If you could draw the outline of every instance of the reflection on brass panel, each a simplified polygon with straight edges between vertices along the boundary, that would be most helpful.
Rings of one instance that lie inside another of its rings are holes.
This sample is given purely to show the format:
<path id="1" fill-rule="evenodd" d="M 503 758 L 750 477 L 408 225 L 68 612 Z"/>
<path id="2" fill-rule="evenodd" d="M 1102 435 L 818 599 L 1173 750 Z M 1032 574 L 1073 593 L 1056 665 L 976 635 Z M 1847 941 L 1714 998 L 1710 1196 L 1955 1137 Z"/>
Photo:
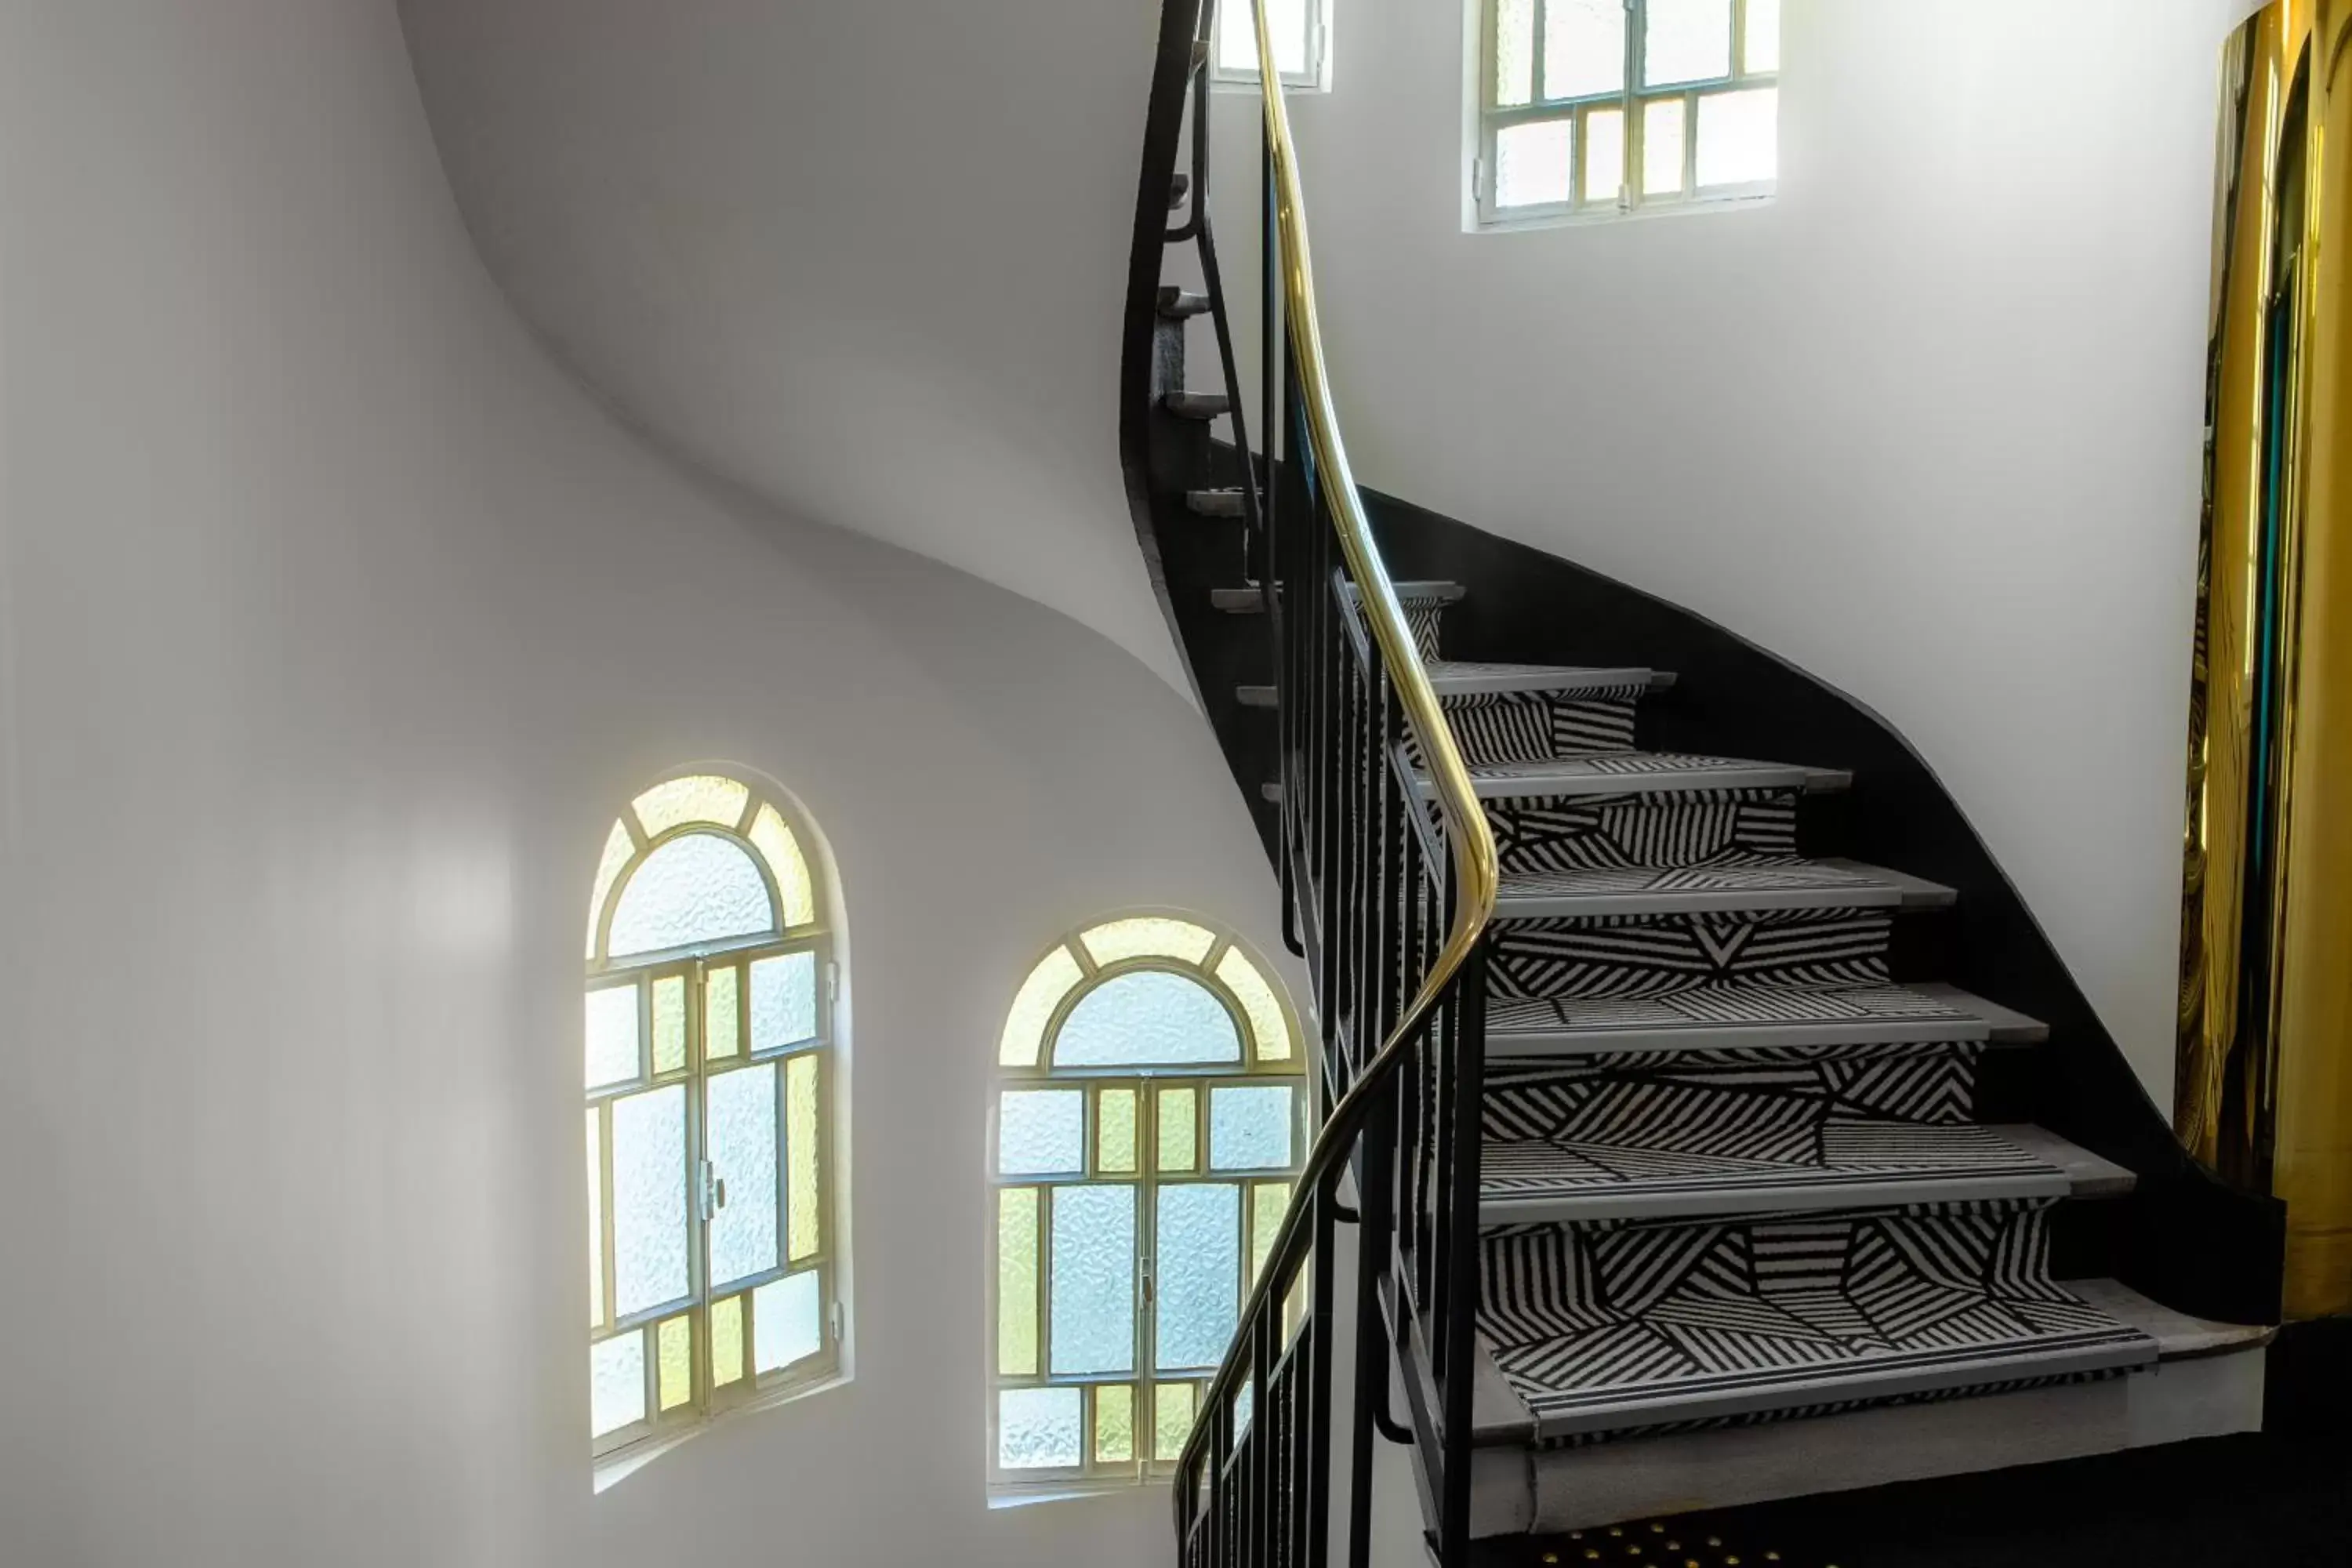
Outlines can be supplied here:
<path id="1" fill-rule="evenodd" d="M 2237 1184 L 2278 1194 L 2288 1205 L 2287 1304 L 2294 1317 L 2352 1310 L 2352 479 L 2351 281 L 2345 275 L 2352 208 L 2346 155 L 2352 151 L 2352 0 L 2276 0 L 2234 33 L 2224 53 L 2216 205 L 2206 460 L 2189 735 L 2177 1102 L 2178 1130 L 2191 1150 Z"/>

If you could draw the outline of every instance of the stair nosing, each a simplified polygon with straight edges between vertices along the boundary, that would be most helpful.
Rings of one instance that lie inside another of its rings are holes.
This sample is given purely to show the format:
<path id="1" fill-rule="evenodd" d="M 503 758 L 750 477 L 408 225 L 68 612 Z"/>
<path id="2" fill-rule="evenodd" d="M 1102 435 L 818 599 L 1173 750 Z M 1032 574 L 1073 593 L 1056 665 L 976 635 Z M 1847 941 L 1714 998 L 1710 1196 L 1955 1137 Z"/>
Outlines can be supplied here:
<path id="1" fill-rule="evenodd" d="M 1679 889 L 1614 890 L 1582 893 L 1513 892 L 1512 874 L 1506 873 L 1494 909 L 1497 924 L 1543 920 L 1670 917 L 1678 915 L 1757 913 L 1856 909 L 1915 911 L 1948 906 L 1958 896 L 1952 889 L 1892 870 L 1851 860 L 1800 858 L 1787 863 L 1791 867 L 1824 867 L 1870 879 L 1864 885 L 1796 887 L 1778 890 L 1748 889 Z"/>
<path id="2" fill-rule="evenodd" d="M 1537 1059 L 1592 1055 L 1664 1053 L 1819 1046 L 1902 1045 L 1941 1042 L 2021 1047 L 2039 1044 L 2047 1038 L 2047 1026 L 2024 1019 L 2029 1028 L 2006 1027 L 1997 1014 L 2023 1019 L 1955 987 L 1912 984 L 1902 987 L 1960 1009 L 1960 1016 L 1748 1022 L 1738 1021 L 1583 1028 L 1564 1026 L 1542 1029 L 1487 1029 L 1487 1059 Z"/>
<path id="3" fill-rule="evenodd" d="M 1501 777 L 1472 775 L 1473 791 L 1482 802 L 1604 795 L 1667 795 L 1732 789 L 1785 790 L 1806 794 L 1834 793 L 1851 785 L 1851 771 L 1730 758 L 1708 758 L 1701 764 L 1639 773 L 1617 774 L 1585 771 L 1538 772 L 1537 763 L 1521 764 L 1531 771 Z M 1435 799 L 1435 785 L 1424 768 L 1410 768 L 1416 793 L 1423 800 Z M 1545 760 L 1565 764 L 1614 755 L 1635 756 L 1661 754 L 1638 752 L 1596 752 Z"/>

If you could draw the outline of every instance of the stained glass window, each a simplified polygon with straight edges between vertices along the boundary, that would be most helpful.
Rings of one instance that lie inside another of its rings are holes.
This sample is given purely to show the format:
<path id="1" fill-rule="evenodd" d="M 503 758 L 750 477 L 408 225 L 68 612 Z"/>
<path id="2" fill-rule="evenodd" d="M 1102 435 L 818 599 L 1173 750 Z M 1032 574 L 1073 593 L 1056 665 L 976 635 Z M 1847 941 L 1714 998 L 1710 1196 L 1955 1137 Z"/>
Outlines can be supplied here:
<path id="1" fill-rule="evenodd" d="M 589 922 L 584 1049 L 591 1302 L 591 1442 L 599 1457 L 688 1429 L 722 1409 L 791 1394 L 831 1378 L 840 1364 L 831 1160 L 834 972 L 826 912 L 805 826 L 777 791 L 729 773 L 696 772 L 661 782 L 639 795 L 611 826 L 596 868 Z"/>
<path id="2" fill-rule="evenodd" d="M 1630 212 L 1640 208 L 1767 195 L 1777 183 L 1781 0 L 1483 0 L 1484 63 L 1474 180 L 1481 221 L 1490 226 Z"/>
<path id="3" fill-rule="evenodd" d="M 990 1209 L 995 1385 L 990 1407 L 992 1483 L 1002 1489 L 1122 1484 L 1167 1472 L 1188 1435 L 1203 1385 L 1224 1353 L 1244 1296 L 1286 1211 L 1308 1127 L 1305 1063 L 1291 1010 L 1263 961 L 1226 933 L 1187 916 L 1139 915 L 1104 921 L 1073 934 L 1040 960 L 1014 993 L 996 1047 L 1003 1078 L 995 1097 L 990 1164 L 997 1192 Z"/>

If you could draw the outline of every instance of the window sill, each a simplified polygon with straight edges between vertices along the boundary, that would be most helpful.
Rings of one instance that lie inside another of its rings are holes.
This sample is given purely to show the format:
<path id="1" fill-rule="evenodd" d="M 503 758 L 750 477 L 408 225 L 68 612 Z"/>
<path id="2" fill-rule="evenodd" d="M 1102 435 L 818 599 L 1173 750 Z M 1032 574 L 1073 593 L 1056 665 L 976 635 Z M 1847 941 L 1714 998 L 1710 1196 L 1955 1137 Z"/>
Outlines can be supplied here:
<path id="1" fill-rule="evenodd" d="M 1651 219 L 1675 218 L 1755 209 L 1773 204 L 1778 192 L 1765 189 L 1649 205 L 1630 208 L 1610 207 L 1568 212 L 1545 210 L 1520 216 L 1479 217 L 1466 232 L 1487 235 L 1614 225 Z"/>
<path id="2" fill-rule="evenodd" d="M 1126 1479 L 1108 1479 L 1096 1482 L 1063 1481 L 1040 1484 L 1031 1489 L 1014 1484 L 995 1484 L 987 1490 L 987 1508 L 994 1510 L 1124 1494 L 1146 1489 L 1165 1489 L 1171 1478 L 1161 1475 Z"/>
<path id="3" fill-rule="evenodd" d="M 784 1387 L 716 1414 L 704 1421 L 648 1437 L 593 1460 L 591 1494 L 601 1494 L 657 1459 L 698 1437 L 740 1418 L 807 1399 L 844 1386 L 851 1381 L 848 1373 L 842 1371 L 815 1383 Z"/>

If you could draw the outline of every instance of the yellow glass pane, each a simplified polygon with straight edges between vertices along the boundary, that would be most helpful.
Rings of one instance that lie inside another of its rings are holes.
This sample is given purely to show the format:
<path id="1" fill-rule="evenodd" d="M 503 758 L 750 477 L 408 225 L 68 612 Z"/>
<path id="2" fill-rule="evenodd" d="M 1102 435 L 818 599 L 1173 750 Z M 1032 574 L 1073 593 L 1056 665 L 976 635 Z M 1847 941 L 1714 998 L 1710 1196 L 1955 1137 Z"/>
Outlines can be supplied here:
<path id="1" fill-rule="evenodd" d="M 1129 1384 L 1100 1385 L 1094 1390 L 1096 1432 L 1095 1457 L 1099 1463 L 1129 1463 L 1134 1458 L 1134 1387 Z"/>
<path id="2" fill-rule="evenodd" d="M 707 973 L 704 1024 L 705 1059 L 720 1059 L 735 1056 L 740 1045 L 740 970 L 733 965 L 711 970 Z"/>
<path id="3" fill-rule="evenodd" d="M 815 1255 L 821 1247 L 822 1196 L 819 1166 L 819 1058 L 812 1053 L 791 1058 L 786 1064 L 787 1226 L 788 1259 L 796 1262 Z"/>
<path id="4" fill-rule="evenodd" d="M 638 796 L 632 805 L 648 838 L 682 825 L 699 823 L 732 829 L 740 823 L 751 795 L 747 786 L 739 781 L 716 775 L 693 775 L 659 784 Z"/>
<path id="5" fill-rule="evenodd" d="M 1137 1132 L 1137 1091 L 1132 1089 L 1105 1089 L 1098 1097 L 1097 1160 L 1099 1173 L 1114 1174 L 1132 1173 L 1138 1170 Z"/>
<path id="6" fill-rule="evenodd" d="M 660 1322 L 657 1331 L 658 1406 L 664 1413 L 689 1403 L 693 1394 L 692 1362 L 692 1318 L 683 1314 Z"/>
<path id="7" fill-rule="evenodd" d="M 1012 1188 L 999 1192 L 998 1372 L 1003 1374 L 1029 1375 L 1038 1371 L 1039 1192 L 1035 1188 Z"/>
<path id="8" fill-rule="evenodd" d="M 1264 1268 L 1289 1205 L 1290 1186 L 1287 1183 L 1261 1183 L 1253 1187 L 1251 1200 L 1252 1218 L 1250 1281 L 1254 1285 Z"/>
<path id="9" fill-rule="evenodd" d="M 752 843 L 767 861 L 781 895 L 784 923 L 788 928 L 809 924 L 815 920 L 813 882 L 807 863 L 796 838 L 774 806 L 762 804 L 750 834 Z"/>
<path id="10" fill-rule="evenodd" d="M 635 850 L 635 844 L 625 824 L 616 818 L 609 834 L 595 876 L 588 920 L 586 956 L 593 961 L 598 953 L 597 935 L 601 914 L 614 882 Z"/>
<path id="11" fill-rule="evenodd" d="M 585 1111 L 586 1173 L 589 1202 L 589 1247 L 591 1266 L 591 1328 L 601 1326 L 604 1321 L 604 1271 L 603 1192 L 599 1109 L 592 1107 Z"/>
<path id="12" fill-rule="evenodd" d="M 1301 1269 L 1286 1300 L 1284 1317 L 1286 1342 L 1295 1338 L 1305 1320 L 1313 1267 L 1310 1254 L 1308 1265 Z"/>
<path id="13" fill-rule="evenodd" d="M 1158 1093 L 1158 1170 L 1164 1173 L 1188 1173 L 1196 1169 L 1198 1158 L 1197 1114 L 1198 1090 L 1190 1087 L 1160 1089 Z"/>
<path id="14" fill-rule="evenodd" d="M 743 1377 L 744 1352 L 744 1296 L 737 1295 L 715 1302 L 710 1310 L 714 1386 L 726 1386 Z"/>
<path id="15" fill-rule="evenodd" d="M 1154 1459 L 1165 1463 L 1180 1458 L 1193 1425 L 1197 1392 L 1195 1384 L 1188 1383 L 1160 1383 L 1154 1387 Z"/>
<path id="16" fill-rule="evenodd" d="M 1000 1066 L 1029 1068 L 1038 1065 L 1045 1028 L 1060 1001 L 1083 979 L 1083 972 L 1076 957 L 1066 948 L 1057 948 L 1034 967 L 1018 991 L 1000 1040 Z"/>
<path id="17" fill-rule="evenodd" d="M 1212 931 L 1192 922 L 1171 918 L 1140 917 L 1111 921 L 1085 931 L 1081 939 L 1097 965 L 1105 967 L 1126 959 L 1143 957 L 1163 957 L 1199 966 L 1206 958 L 1216 939 Z"/>
<path id="18" fill-rule="evenodd" d="M 1216 977 L 1231 989 L 1240 1002 L 1248 1018 L 1259 1061 L 1290 1060 L 1294 1053 L 1291 1028 L 1276 994 L 1255 963 L 1237 948 L 1229 948 L 1216 966 Z"/>
<path id="19" fill-rule="evenodd" d="M 669 976 L 655 981 L 652 990 L 654 1072 L 660 1074 L 681 1070 L 687 1066 L 686 983 L 684 976 Z"/>

